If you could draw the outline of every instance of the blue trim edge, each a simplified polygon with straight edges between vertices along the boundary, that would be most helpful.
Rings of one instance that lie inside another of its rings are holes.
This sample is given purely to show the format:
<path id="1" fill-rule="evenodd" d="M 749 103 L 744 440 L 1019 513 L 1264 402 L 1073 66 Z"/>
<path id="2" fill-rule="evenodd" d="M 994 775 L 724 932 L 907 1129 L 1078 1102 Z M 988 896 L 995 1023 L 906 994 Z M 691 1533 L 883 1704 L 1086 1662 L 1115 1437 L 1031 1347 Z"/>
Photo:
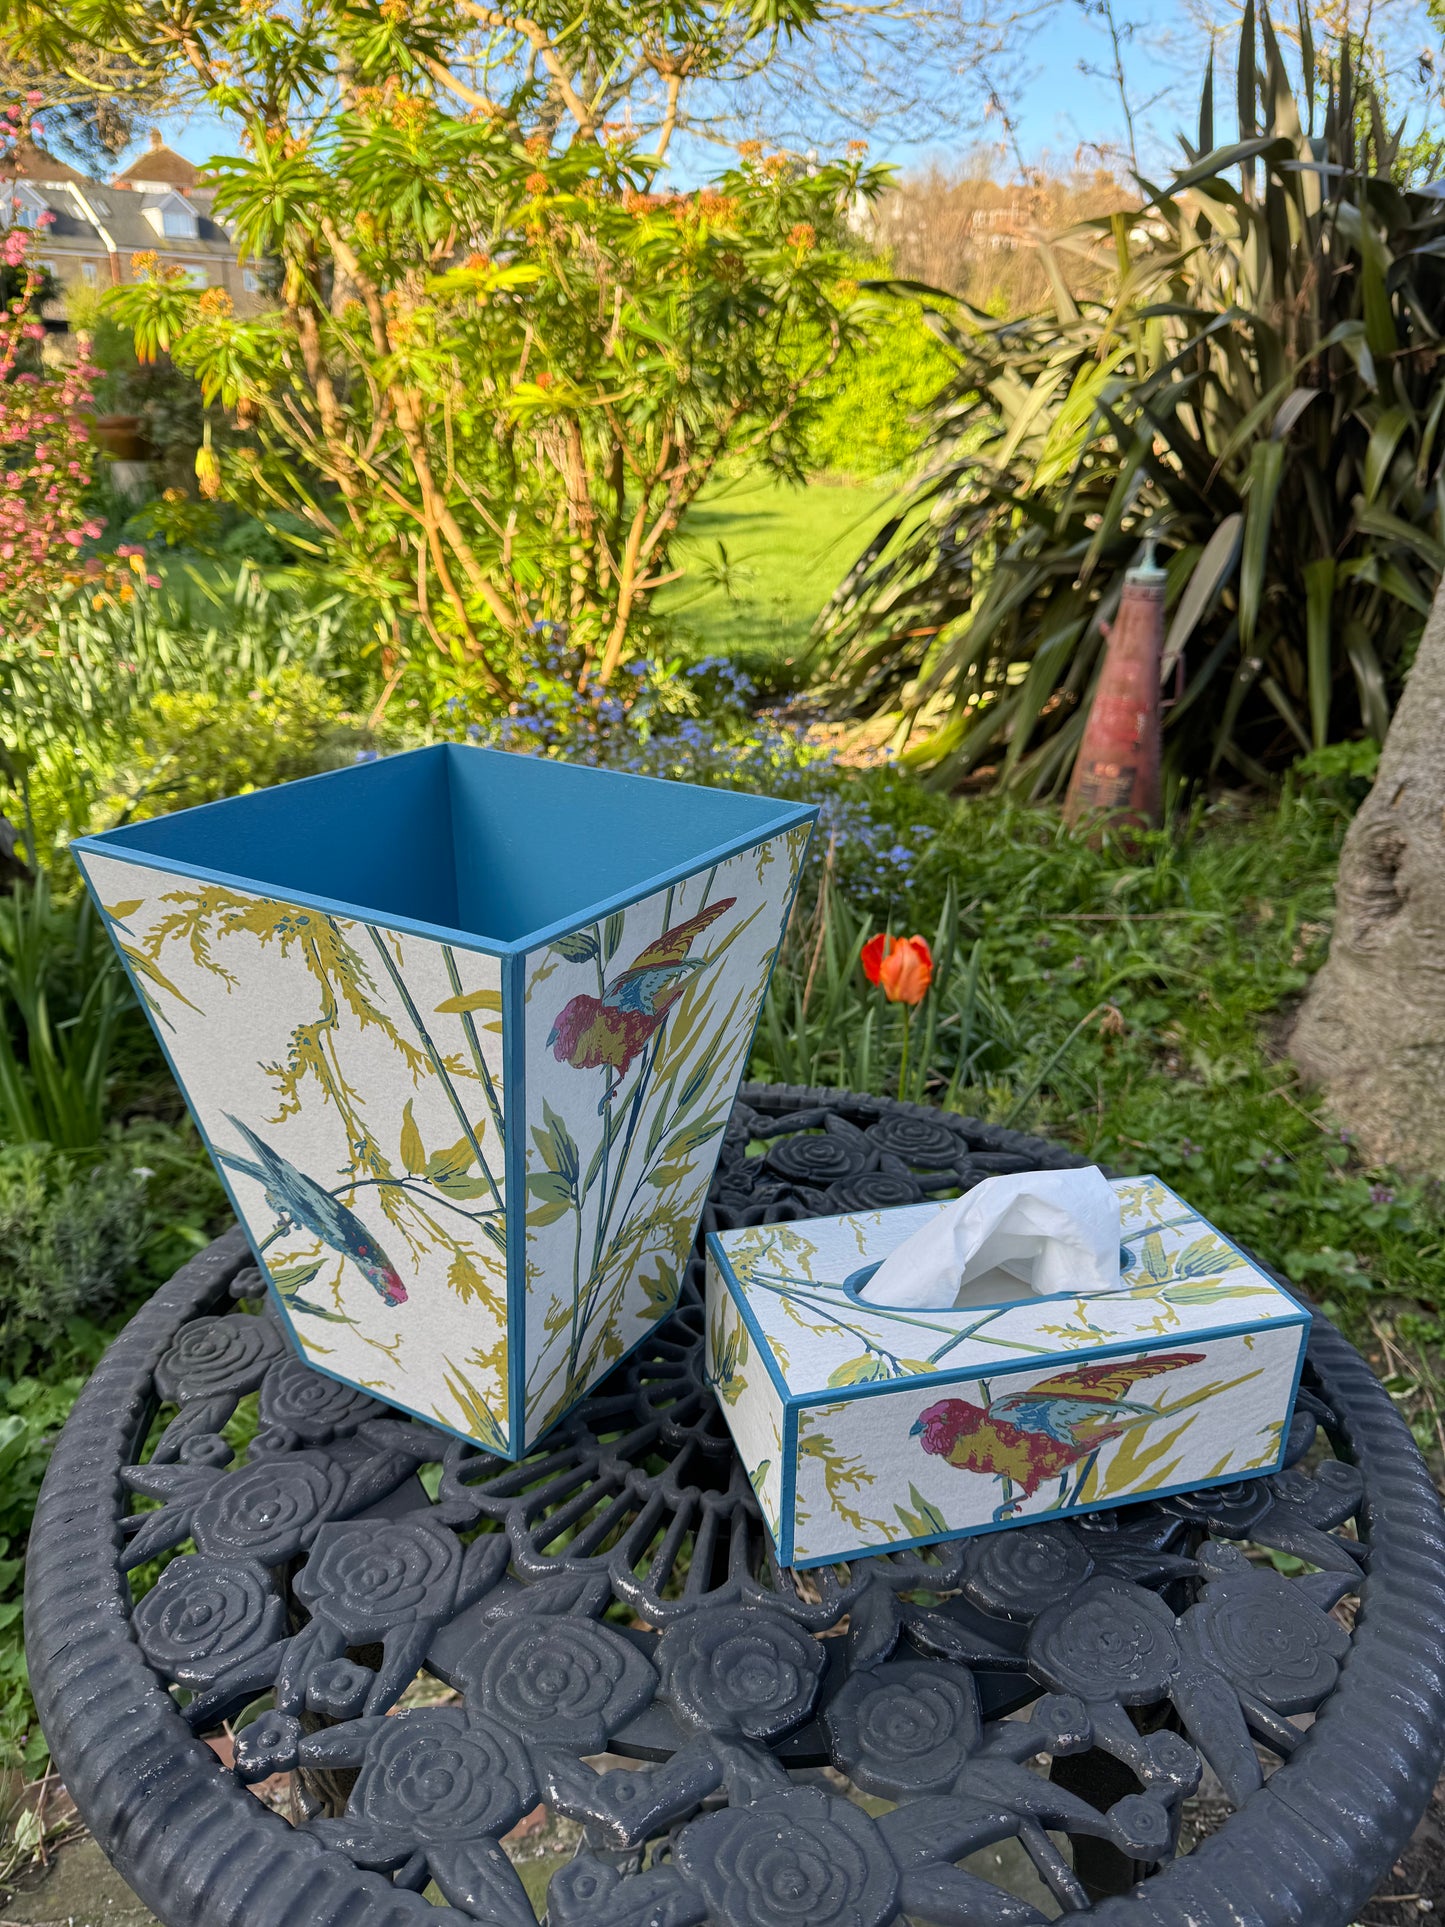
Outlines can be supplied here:
<path id="1" fill-rule="evenodd" d="M 508 1449 L 514 1462 L 525 1454 L 527 1443 L 525 1401 L 526 1349 L 526 1177 L 525 978 L 526 958 L 509 956 L 502 962 L 504 1175 L 505 1193 L 508 1419 Z"/>
<path id="2" fill-rule="evenodd" d="M 267 900 L 295 905 L 348 921 L 365 923 L 453 947 L 504 959 L 546 946 L 560 936 L 603 920 L 614 911 L 628 906 L 774 838 L 804 821 L 815 822 L 818 812 L 816 806 L 791 805 L 772 822 L 738 836 L 622 892 L 587 907 L 585 911 L 539 929 L 509 943 L 489 941 L 473 932 L 446 927 L 299 890 L 106 842 L 107 832 L 74 838 L 68 846 L 73 856 L 80 852 L 139 867 L 216 884 Z"/>

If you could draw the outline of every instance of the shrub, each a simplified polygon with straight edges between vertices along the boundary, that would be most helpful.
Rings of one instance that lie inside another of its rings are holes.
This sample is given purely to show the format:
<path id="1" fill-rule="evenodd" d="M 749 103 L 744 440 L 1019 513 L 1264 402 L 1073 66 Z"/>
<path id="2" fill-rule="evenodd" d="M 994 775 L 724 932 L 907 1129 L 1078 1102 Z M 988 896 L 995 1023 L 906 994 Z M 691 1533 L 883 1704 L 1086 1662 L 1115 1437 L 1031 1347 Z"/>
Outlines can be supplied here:
<path id="1" fill-rule="evenodd" d="M 110 788 L 98 798 L 94 814 L 100 821 L 150 816 L 285 782 L 349 764 L 372 749 L 376 739 L 333 686 L 306 667 L 289 666 L 262 677 L 249 689 L 158 692 L 136 723 L 135 735 L 114 769 Z"/>
<path id="2" fill-rule="evenodd" d="M 1090 227 L 1112 241 L 1119 272 L 1114 299 L 1074 301 L 1061 287 L 1052 306 L 1018 319 L 998 321 L 962 305 L 942 333 L 958 370 L 932 409 L 933 466 L 904 513 L 881 533 L 840 589 L 822 622 L 838 699 L 859 710 L 899 711 L 918 739 L 908 755 L 952 782 L 986 765 L 1037 795 L 1062 785 L 1080 740 L 1110 618 L 1144 532 L 1159 536 L 1168 570 L 1167 677 L 1179 665 L 1179 695 L 1165 715 L 1165 756 L 1183 772 L 1232 771 L 1264 781 L 1299 754 L 1360 731 L 1382 738 L 1445 556 L 1440 495 L 1445 449 L 1438 427 L 1445 382 L 1434 319 L 1445 300 L 1445 205 L 1403 183 L 1409 164 L 1368 85 L 1355 83 L 1348 45 L 1321 101 L 1309 52 L 1303 116 L 1295 103 L 1269 17 L 1250 2 L 1238 41 L 1239 140 L 1215 146 L 1212 69 L 1204 87 L 1198 141 L 1175 181 Z"/>
<path id="3" fill-rule="evenodd" d="M 865 338 L 858 348 L 819 388 L 815 409 L 808 423 L 805 459 L 809 470 L 863 479 L 900 474 L 914 467 L 923 449 L 926 411 L 949 376 L 950 364 L 918 301 L 896 300 L 883 304 L 867 323 Z"/>
<path id="4" fill-rule="evenodd" d="M 367 694 L 362 651 L 375 640 L 357 631 L 350 613 L 334 594 L 271 586 L 256 568 L 244 564 L 220 583 L 183 568 L 154 590 L 138 577 L 127 599 L 112 591 L 49 606 L 47 645 L 0 639 L 0 807 L 17 822 L 29 816 L 42 862 L 66 837 L 113 822 L 120 813 L 146 813 L 325 768 L 373 745 L 374 737 L 347 705 Z"/>
<path id="5" fill-rule="evenodd" d="M 77 1317 L 97 1324 L 115 1311 L 148 1243 L 147 1170 L 113 1158 L 88 1160 L 43 1144 L 0 1147 L 0 1356 L 12 1359 L 18 1344 L 46 1340 Z"/>

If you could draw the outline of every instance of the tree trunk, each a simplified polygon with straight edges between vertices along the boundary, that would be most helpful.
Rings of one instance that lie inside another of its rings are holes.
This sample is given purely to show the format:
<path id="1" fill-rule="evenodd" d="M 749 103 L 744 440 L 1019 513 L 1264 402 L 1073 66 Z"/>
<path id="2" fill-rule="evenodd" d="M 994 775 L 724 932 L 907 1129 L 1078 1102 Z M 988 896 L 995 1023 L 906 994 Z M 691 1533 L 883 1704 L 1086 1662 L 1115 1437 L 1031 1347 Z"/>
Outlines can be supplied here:
<path id="1" fill-rule="evenodd" d="M 1442 582 L 1427 621 L 1414 665 L 1386 739 L 1373 789 L 1345 837 L 1339 869 L 1335 927 L 1329 957 L 1310 990 L 1294 1031 L 1292 1053 L 1305 1074 L 1323 1087 L 1338 1115 L 1353 1128 L 1367 1157 L 1421 1171 L 1445 1175 L 1445 586 Z"/>

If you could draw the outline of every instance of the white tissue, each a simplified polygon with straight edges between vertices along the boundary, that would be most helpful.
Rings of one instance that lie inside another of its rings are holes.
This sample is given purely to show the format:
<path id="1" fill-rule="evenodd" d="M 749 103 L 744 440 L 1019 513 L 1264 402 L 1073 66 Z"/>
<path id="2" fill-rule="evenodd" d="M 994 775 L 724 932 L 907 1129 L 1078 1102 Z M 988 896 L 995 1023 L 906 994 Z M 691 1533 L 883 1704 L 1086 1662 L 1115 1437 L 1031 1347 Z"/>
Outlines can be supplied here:
<path id="1" fill-rule="evenodd" d="M 894 1250 L 858 1294 L 864 1302 L 897 1307 L 943 1309 L 1060 1293 L 1092 1293 L 1116 1288 L 1120 1280 L 1121 1217 L 1117 1194 L 1097 1166 L 1050 1172 L 1023 1173 L 985 1179 Z"/>

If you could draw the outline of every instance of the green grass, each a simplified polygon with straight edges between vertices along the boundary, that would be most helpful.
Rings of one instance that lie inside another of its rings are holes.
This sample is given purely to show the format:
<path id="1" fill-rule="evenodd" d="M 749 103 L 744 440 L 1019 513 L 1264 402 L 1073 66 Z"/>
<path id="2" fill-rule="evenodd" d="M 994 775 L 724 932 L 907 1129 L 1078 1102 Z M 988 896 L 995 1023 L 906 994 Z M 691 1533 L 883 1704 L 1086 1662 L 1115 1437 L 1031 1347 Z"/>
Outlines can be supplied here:
<path id="1" fill-rule="evenodd" d="M 794 664 L 806 648 L 813 619 L 883 519 L 894 496 L 886 486 L 870 482 L 811 483 L 802 488 L 769 478 L 748 476 L 715 484 L 699 498 L 674 549 L 674 563 L 686 571 L 682 580 L 663 591 L 657 603 L 689 656 L 726 654 L 771 693 L 796 689 L 802 677 Z"/>

